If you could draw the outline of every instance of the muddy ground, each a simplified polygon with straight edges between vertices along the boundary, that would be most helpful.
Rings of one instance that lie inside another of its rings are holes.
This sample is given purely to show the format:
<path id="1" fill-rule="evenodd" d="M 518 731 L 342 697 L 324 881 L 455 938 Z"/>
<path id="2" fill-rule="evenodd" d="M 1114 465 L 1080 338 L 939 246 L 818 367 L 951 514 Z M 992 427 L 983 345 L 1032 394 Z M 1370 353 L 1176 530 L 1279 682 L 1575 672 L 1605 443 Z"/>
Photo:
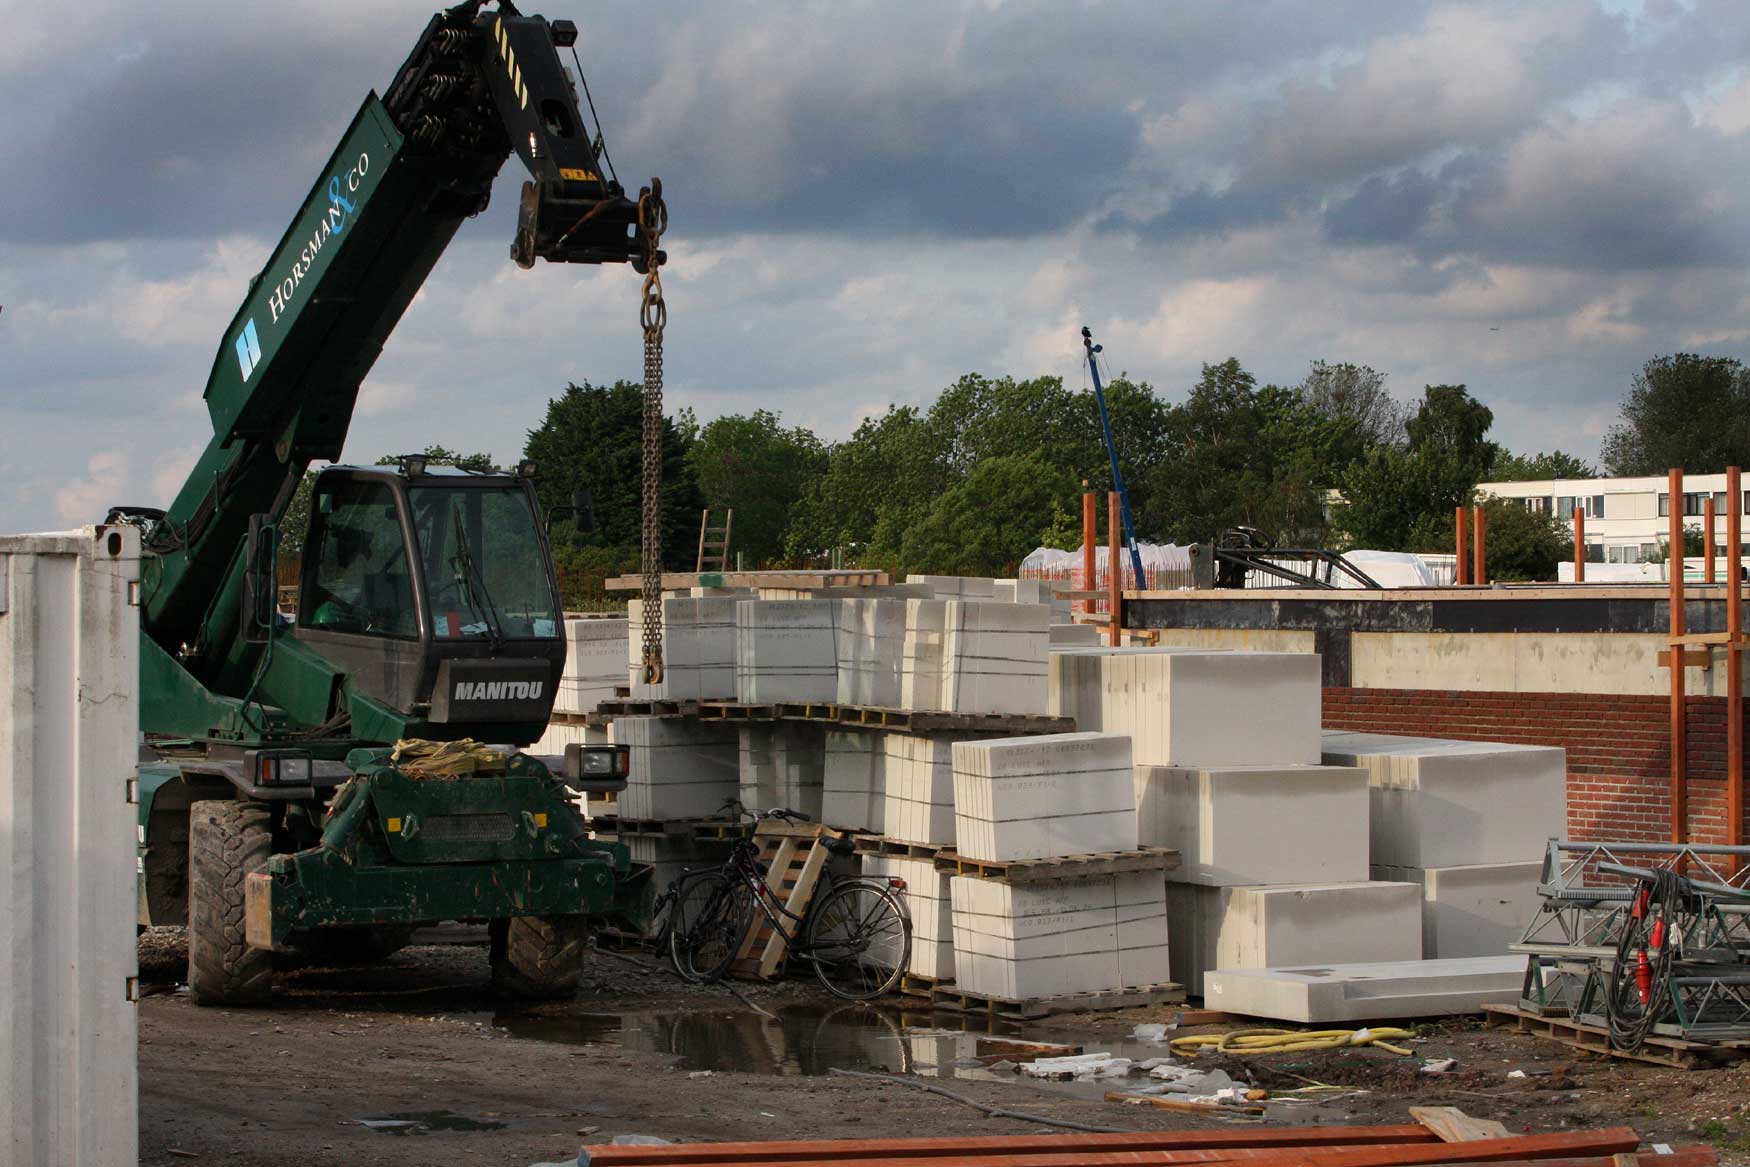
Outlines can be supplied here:
<path id="1" fill-rule="evenodd" d="M 647 955 L 598 952 L 575 1001 L 509 1012 L 488 993 L 486 949 L 465 937 L 405 950 L 381 965 L 362 969 L 301 969 L 281 974 L 272 1010 L 199 1009 L 177 988 L 184 974 L 180 932 L 164 928 L 141 941 L 141 1164 L 370 1165 L 528 1164 L 574 1160 L 580 1144 L 640 1133 L 677 1141 L 1018 1133 L 1040 1129 L 905 1086 L 830 1074 L 832 1068 L 895 1072 L 990 1104 L 1119 1130 L 1219 1126 L 1218 1120 L 1105 1102 L 1099 1096 L 1113 1085 L 1039 1084 L 971 1062 L 983 1026 L 946 1014 L 846 1005 L 804 980 L 727 988 L 685 986 Z M 1745 1065 L 1691 1072 L 1577 1056 L 1563 1046 L 1470 1023 L 1418 1026 L 1413 1059 L 1367 1049 L 1200 1060 L 1278 1094 L 1263 1121 L 1288 1125 L 1404 1122 L 1409 1105 L 1454 1105 L 1522 1132 L 1629 1123 L 1651 1141 L 1715 1144 L 1728 1164 L 1750 1164 L 1750 1071 Z M 1172 1021 L 1168 1007 L 1058 1018 L 1025 1030 L 998 1025 L 997 1033 L 1146 1057 L 1166 1051 L 1128 1041 L 1137 1023 Z M 1418 1072 L 1423 1058 L 1456 1057 L 1458 1071 L 1436 1076 Z M 1350 1088 L 1341 1093 L 1281 1096 L 1313 1082 Z"/>

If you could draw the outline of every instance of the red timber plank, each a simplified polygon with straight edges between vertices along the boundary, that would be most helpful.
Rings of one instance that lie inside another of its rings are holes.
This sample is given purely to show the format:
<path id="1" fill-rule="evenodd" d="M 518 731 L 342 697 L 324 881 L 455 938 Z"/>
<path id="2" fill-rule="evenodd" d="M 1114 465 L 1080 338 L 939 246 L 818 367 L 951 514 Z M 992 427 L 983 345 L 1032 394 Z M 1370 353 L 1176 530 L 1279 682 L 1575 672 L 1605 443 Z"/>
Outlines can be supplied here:
<path id="1" fill-rule="evenodd" d="M 1092 1150 L 1075 1148 L 1079 1135 L 1066 1134 L 1057 1138 L 1066 1147 L 1055 1152 L 1005 1153 L 1003 1149 L 912 1159 L 882 1153 L 870 1157 L 855 1153 L 846 1157 L 818 1149 L 832 1144 L 812 1143 L 783 1144 L 788 1147 L 816 1149 L 805 1157 L 772 1159 L 759 1157 L 734 1160 L 752 1167 L 782 1164 L 798 1167 L 872 1167 L 895 1162 L 940 1162 L 962 1167 L 1153 1167 L 1157 1165 L 1186 1163 L 1301 1164 L 1317 1167 L 1325 1162 L 1324 1156 L 1285 1149 L 1279 1157 L 1243 1158 L 1237 1154 L 1224 1159 L 1218 1151 L 1179 1152 L 1156 1150 Z M 1668 1156 L 1602 1155 L 1578 1157 L 1491 1160 L 1500 1167 L 1625 1167 L 1631 1159 L 1637 1167 L 1716 1167 L 1718 1156 L 1709 1150 L 1678 1153 Z M 646 1167 L 668 1167 L 672 1160 L 657 1160 Z M 592 1165 L 611 1161 L 592 1157 Z M 1190 1154 L 1219 1157 L 1189 1159 Z"/>
<path id="2" fill-rule="evenodd" d="M 978 1152 L 1051 1153 L 1070 1148 L 1097 1150 L 1171 1151 L 1223 1148 L 1258 1148 L 1347 1147 L 1410 1144 L 1438 1145 L 1437 1136 L 1419 1124 L 1379 1126 L 1289 1128 L 1246 1130 L 1191 1130 L 1104 1134 L 1038 1134 L 1002 1136 L 681 1144 L 662 1147 L 590 1147 L 593 1164 L 616 1167 L 669 1167 L 677 1165 L 760 1162 L 778 1163 L 878 1155 L 896 1159 L 944 1157 Z"/>

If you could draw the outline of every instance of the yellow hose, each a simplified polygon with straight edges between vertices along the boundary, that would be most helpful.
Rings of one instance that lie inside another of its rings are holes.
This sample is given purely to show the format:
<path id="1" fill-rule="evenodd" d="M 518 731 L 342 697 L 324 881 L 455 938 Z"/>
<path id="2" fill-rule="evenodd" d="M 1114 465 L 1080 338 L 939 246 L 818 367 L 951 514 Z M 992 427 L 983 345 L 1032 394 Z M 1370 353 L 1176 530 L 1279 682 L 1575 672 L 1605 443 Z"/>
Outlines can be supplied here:
<path id="1" fill-rule="evenodd" d="M 1386 1039 L 1405 1039 L 1415 1037 L 1413 1031 L 1396 1028 L 1368 1028 L 1357 1030 L 1294 1031 L 1278 1029 L 1241 1030 L 1220 1034 L 1189 1035 L 1172 1039 L 1168 1044 L 1172 1054 L 1191 1055 L 1207 1048 L 1220 1053 L 1241 1054 L 1274 1053 L 1334 1049 L 1358 1046 L 1373 1046 L 1401 1056 L 1411 1056 L 1411 1049 L 1390 1044 Z"/>

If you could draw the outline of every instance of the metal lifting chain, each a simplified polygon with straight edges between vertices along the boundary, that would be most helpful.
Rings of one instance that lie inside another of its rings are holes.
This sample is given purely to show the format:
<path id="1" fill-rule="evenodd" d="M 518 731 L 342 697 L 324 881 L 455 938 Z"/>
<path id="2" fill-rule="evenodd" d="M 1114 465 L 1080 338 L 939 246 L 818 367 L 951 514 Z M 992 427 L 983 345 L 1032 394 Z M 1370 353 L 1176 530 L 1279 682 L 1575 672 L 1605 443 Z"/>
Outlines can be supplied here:
<path id="1" fill-rule="evenodd" d="M 653 178 L 649 187 L 641 189 L 638 205 L 638 228 L 646 270 L 641 296 L 640 319 L 644 340 L 644 364 L 642 424 L 641 582 L 643 671 L 646 684 L 659 684 L 663 678 L 662 631 L 661 483 L 663 435 L 663 336 L 667 314 L 660 281 L 659 244 L 668 220 L 660 179 Z"/>

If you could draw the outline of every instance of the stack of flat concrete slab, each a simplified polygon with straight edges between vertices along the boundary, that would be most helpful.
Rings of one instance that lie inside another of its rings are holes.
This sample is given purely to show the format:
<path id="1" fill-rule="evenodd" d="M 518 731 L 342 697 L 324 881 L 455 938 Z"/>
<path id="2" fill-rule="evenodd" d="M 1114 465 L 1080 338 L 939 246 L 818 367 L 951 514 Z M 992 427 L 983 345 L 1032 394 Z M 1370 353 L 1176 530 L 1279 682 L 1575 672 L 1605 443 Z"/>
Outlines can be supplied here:
<path id="1" fill-rule="evenodd" d="M 1327 731 L 1322 744 L 1327 761 L 1361 767 L 1368 776 L 1370 791 L 1370 860 L 1374 877 L 1414 883 L 1423 900 L 1424 956 L 1442 958 L 1504 955 L 1539 908 L 1536 887 L 1546 841 L 1564 834 L 1566 810 L 1566 758 L 1561 748 Z"/>
<path id="2" fill-rule="evenodd" d="M 1354 962 L 1277 968 L 1226 969 L 1209 972 L 1203 1001 L 1208 1007 L 1238 1014 L 1305 1023 L 1357 1022 L 1479 1012 L 1483 1005 L 1513 1003 L 1521 994 L 1524 965 L 1523 957 L 1490 956 L 1480 957 L 1369 963 Z"/>
<path id="3" fill-rule="evenodd" d="M 932 601 L 907 601 L 899 664 L 899 708 L 964 713 L 1044 714 L 1047 706 L 1050 610 L 1046 605 L 960 600 Z"/>
<path id="4" fill-rule="evenodd" d="M 735 700 L 737 690 L 736 679 L 737 607 L 741 600 L 733 596 L 665 597 L 662 601 L 662 637 L 664 672 L 662 681 L 652 686 L 643 680 L 642 625 L 642 602 L 630 600 L 627 663 L 632 698 L 639 700 Z"/>
<path id="5" fill-rule="evenodd" d="M 628 619 L 622 615 L 594 617 L 568 617 L 565 621 L 567 657 L 554 702 L 554 712 L 581 714 L 593 711 L 601 702 L 614 698 L 616 688 L 626 684 L 628 652 Z"/>
<path id="6" fill-rule="evenodd" d="M 747 703 L 831 703 L 838 699 L 837 608 L 844 601 L 812 600 L 749 600 L 737 602 L 735 621 L 735 654 L 736 700 Z"/>
<path id="7" fill-rule="evenodd" d="M 822 817 L 826 732 L 823 726 L 801 722 L 780 722 L 745 725 L 739 729 L 739 802 L 748 811 L 793 810 L 817 821 Z"/>
<path id="8" fill-rule="evenodd" d="M 861 873 L 878 878 L 900 878 L 906 882 L 906 900 L 912 923 L 912 947 L 908 970 L 912 975 L 936 982 L 946 982 L 955 980 L 955 950 L 950 873 L 937 869 L 932 859 L 887 855 L 861 855 Z"/>
<path id="9" fill-rule="evenodd" d="M 725 803 L 739 797 L 739 733 L 736 726 L 681 718 L 625 717 L 613 720 L 609 732 L 613 742 L 629 746 L 628 786 L 619 796 L 619 815 L 624 820 L 672 821 L 723 815 Z"/>

